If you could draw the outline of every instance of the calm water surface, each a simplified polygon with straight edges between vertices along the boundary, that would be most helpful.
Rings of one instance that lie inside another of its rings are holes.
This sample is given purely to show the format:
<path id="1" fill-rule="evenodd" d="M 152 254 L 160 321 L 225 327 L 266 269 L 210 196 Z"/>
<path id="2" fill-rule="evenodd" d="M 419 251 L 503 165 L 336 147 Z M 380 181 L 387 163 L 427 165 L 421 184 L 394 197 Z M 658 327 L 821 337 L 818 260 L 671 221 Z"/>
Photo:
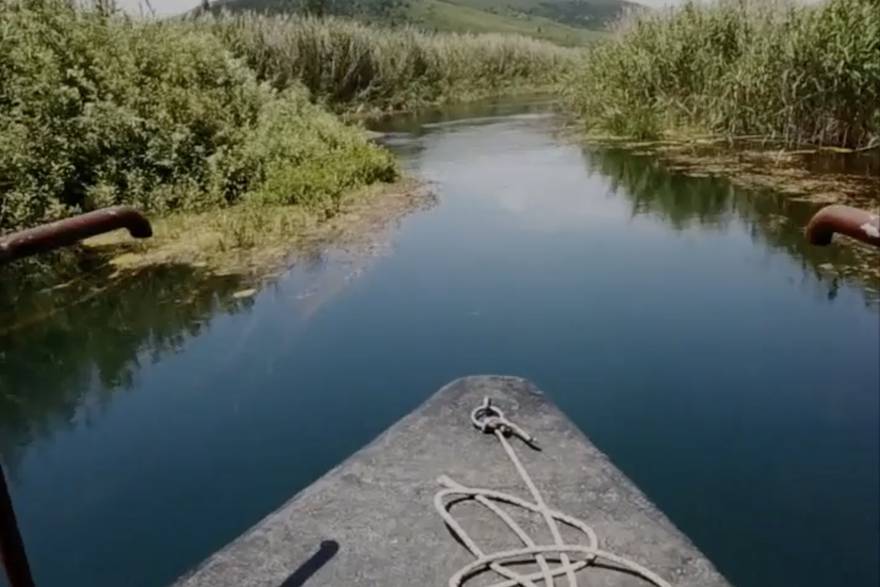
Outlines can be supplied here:
<path id="1" fill-rule="evenodd" d="M 559 121 L 538 103 L 391 120 L 388 142 L 411 172 L 434 183 L 440 201 L 434 208 L 408 216 L 393 232 L 387 253 L 358 263 L 317 255 L 250 299 L 232 297 L 243 285 L 234 278 L 205 279 L 183 267 L 169 267 L 138 278 L 114 295 L 99 295 L 14 329 L 9 306 L 0 311 L 6 330 L 0 337 L 0 443 L 40 587 L 161 587 L 229 541 L 455 377 L 476 373 L 508 373 L 532 378 L 696 542 L 735 584 L 743 587 L 877 586 L 880 548 L 878 502 L 878 401 L 880 340 L 875 285 L 824 278 L 828 264 L 846 265 L 847 251 L 808 248 L 799 231 L 812 209 L 765 194 L 737 193 L 720 180 L 674 177 L 650 159 L 574 146 L 557 136 Z M 59 309 L 63 291 L 18 306 Z"/>

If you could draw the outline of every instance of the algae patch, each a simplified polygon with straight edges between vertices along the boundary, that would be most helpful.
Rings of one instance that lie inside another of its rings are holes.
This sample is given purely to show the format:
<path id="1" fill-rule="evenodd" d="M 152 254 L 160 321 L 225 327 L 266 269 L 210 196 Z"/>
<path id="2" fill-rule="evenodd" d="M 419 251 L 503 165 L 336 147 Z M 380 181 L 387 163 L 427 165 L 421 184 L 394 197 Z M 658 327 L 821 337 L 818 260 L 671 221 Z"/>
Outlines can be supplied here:
<path id="1" fill-rule="evenodd" d="M 143 241 L 132 241 L 122 232 L 93 238 L 84 243 L 85 247 L 106 257 L 118 274 L 150 266 L 165 264 L 187 264 L 215 274 L 236 274 L 258 277 L 269 275 L 295 262 L 299 253 L 322 246 L 355 245 L 366 248 L 387 237 L 386 229 L 408 213 L 431 204 L 433 199 L 424 186 L 413 181 L 403 181 L 364 188 L 345 196 L 334 214 L 321 218 L 301 206 L 239 205 L 212 212 L 193 214 L 179 214 L 154 220 L 154 238 Z"/>

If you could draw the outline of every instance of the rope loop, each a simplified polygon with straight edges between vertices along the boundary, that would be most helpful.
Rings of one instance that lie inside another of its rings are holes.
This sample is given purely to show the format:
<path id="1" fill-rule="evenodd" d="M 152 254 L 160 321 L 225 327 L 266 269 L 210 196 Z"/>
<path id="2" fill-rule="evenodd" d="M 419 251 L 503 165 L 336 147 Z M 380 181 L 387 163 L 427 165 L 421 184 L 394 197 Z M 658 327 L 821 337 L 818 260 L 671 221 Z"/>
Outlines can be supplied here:
<path id="1" fill-rule="evenodd" d="M 535 439 L 527 432 L 506 418 L 503 411 L 494 405 L 489 397 L 485 397 L 482 404 L 476 408 L 471 413 L 471 421 L 476 428 L 484 433 L 491 434 L 497 431 L 506 436 L 514 435 L 518 437 L 528 444 L 536 448 L 537 446 Z"/>
<path id="2" fill-rule="evenodd" d="M 578 587 L 577 573 L 601 562 L 607 567 L 639 577 L 647 584 L 657 587 L 673 587 L 669 583 L 652 571 L 632 560 L 601 548 L 595 531 L 584 521 L 549 507 L 544 498 L 507 439 L 511 435 L 517 436 L 533 448 L 538 448 L 532 436 L 505 417 L 504 412 L 497 408 L 487 396 L 481 405 L 471 412 L 471 420 L 474 426 L 483 433 L 492 434 L 497 438 L 530 494 L 533 501 L 529 501 L 510 494 L 489 489 L 467 487 L 444 475 L 437 480 L 443 487 L 434 497 L 435 508 L 454 537 L 473 555 L 475 560 L 458 571 L 449 580 L 448 587 L 462 587 L 469 579 L 487 572 L 494 573 L 496 580 L 490 587 L 540 587 L 555 587 L 562 576 L 569 587 Z M 521 544 L 520 548 L 488 553 L 470 536 L 452 514 L 451 507 L 463 499 L 473 499 L 504 522 Z M 542 517 L 552 536 L 552 544 L 539 544 L 502 506 L 514 506 Z M 578 532 L 582 543 L 567 543 L 560 531 L 560 525 L 568 526 Z M 520 562 L 533 560 L 539 568 L 532 572 L 524 571 Z"/>

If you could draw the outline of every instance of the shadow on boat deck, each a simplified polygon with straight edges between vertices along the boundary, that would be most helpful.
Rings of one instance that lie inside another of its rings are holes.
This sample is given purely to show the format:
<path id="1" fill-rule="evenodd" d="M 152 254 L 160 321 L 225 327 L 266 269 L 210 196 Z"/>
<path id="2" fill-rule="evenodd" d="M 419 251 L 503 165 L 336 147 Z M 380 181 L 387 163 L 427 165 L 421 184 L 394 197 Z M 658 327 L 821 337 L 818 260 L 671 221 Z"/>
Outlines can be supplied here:
<path id="1" fill-rule="evenodd" d="M 306 582 L 310 578 L 333 558 L 339 550 L 339 543 L 334 540 L 324 540 L 315 554 L 307 560 L 278 587 L 302 587 Z"/>

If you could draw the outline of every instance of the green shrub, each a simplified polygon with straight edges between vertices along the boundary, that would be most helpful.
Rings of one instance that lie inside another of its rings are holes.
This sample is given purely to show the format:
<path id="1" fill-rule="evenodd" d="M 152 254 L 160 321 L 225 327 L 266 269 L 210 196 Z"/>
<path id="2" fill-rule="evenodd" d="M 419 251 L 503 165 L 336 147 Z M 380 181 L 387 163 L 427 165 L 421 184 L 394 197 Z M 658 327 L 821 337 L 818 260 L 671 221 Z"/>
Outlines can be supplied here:
<path id="1" fill-rule="evenodd" d="M 570 104 L 590 125 L 616 134 L 650 137 L 668 129 L 693 128 L 732 136 L 758 134 L 787 142 L 862 147 L 880 139 L 880 2 L 876 0 L 832 0 L 817 6 L 799 6 L 784 2 L 729 1 L 706 5 L 690 2 L 675 10 L 639 13 L 620 25 L 616 37 L 593 50 L 578 73 L 570 79 L 566 92 Z"/>
<path id="2" fill-rule="evenodd" d="M 120 16 L 71 9 L 64 0 L 20 0 L 0 3 L 0 230 L 23 227 L 103 205 L 130 204 L 152 211 L 203 209 L 233 203 L 247 197 L 266 197 L 290 203 L 332 205 L 344 189 L 395 176 L 396 170 L 390 155 L 368 144 L 358 129 L 347 127 L 306 101 L 304 89 L 292 86 L 282 93 L 260 82 L 245 63 L 235 58 L 212 32 L 191 23 L 134 21 Z"/>
<path id="3" fill-rule="evenodd" d="M 275 204 L 301 204 L 317 209 L 331 210 L 337 206 L 343 194 L 350 189 L 380 181 L 387 182 L 395 179 L 397 171 L 392 155 L 368 143 L 361 134 L 342 126 L 337 118 L 308 101 L 302 92 L 285 93 L 286 99 L 277 100 L 263 110 L 243 149 L 245 168 L 251 169 L 254 187 L 248 195 L 249 199 Z"/>

